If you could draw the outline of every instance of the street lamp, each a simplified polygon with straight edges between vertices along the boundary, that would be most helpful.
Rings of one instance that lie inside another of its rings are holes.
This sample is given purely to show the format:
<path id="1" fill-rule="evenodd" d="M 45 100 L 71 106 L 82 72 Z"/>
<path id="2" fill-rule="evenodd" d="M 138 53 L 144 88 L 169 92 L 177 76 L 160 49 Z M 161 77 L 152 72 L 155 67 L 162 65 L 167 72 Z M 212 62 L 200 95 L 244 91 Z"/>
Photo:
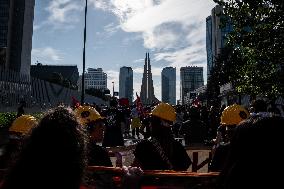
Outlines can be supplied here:
<path id="1" fill-rule="evenodd" d="M 85 92 L 85 52 L 86 36 L 86 26 L 87 10 L 87 0 L 85 0 L 85 18 L 84 33 L 84 38 L 83 53 L 83 66 L 82 81 L 82 87 L 81 102 L 82 106 L 84 104 Z"/>
<path id="2" fill-rule="evenodd" d="M 114 82 L 112 82 L 113 86 L 113 98 L 114 96 Z"/>

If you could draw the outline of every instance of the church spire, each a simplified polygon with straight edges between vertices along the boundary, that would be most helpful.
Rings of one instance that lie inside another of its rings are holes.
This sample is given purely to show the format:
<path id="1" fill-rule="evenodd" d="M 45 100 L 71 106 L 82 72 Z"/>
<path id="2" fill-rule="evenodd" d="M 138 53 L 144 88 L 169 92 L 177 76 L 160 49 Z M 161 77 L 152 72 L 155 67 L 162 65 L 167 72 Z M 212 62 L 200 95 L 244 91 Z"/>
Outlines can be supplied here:
<path id="1" fill-rule="evenodd" d="M 149 52 L 146 52 L 145 62 L 144 67 L 144 71 L 142 81 L 140 96 L 141 100 L 143 104 L 151 104 L 155 101 L 157 100 L 154 95 L 154 90 L 152 77 L 150 61 Z"/>

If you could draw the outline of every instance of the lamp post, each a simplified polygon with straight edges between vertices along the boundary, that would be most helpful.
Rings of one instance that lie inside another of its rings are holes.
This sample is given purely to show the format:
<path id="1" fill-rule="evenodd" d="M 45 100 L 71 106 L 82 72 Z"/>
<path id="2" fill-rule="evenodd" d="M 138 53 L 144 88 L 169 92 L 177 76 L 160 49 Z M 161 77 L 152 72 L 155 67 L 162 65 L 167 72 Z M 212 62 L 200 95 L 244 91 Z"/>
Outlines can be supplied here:
<path id="1" fill-rule="evenodd" d="M 82 81 L 82 87 L 81 102 L 82 106 L 84 104 L 85 92 L 85 52 L 86 36 L 86 26 L 87 10 L 87 0 L 85 0 L 85 18 L 84 33 L 84 37 L 83 52 L 83 66 Z"/>
<path id="2" fill-rule="evenodd" d="M 112 82 L 113 86 L 113 98 L 114 96 L 114 82 Z"/>

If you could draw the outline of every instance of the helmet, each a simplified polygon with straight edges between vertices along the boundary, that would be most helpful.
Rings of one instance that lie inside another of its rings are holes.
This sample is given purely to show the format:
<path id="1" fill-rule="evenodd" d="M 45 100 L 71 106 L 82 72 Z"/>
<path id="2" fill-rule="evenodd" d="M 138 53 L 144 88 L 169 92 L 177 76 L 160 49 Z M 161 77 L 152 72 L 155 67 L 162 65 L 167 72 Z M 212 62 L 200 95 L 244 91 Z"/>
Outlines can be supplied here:
<path id="1" fill-rule="evenodd" d="M 37 125 L 37 121 L 36 118 L 30 115 L 22 115 L 14 120 L 11 127 L 9 128 L 9 132 L 13 132 L 21 135 L 25 135 L 29 133 L 31 129 L 35 127 Z"/>
<path id="2" fill-rule="evenodd" d="M 232 105 L 227 107 L 226 107 L 222 113 L 221 118 L 221 124 L 224 125 L 236 125 L 240 123 L 242 121 L 248 118 L 249 117 L 249 113 L 248 112 L 243 106 L 235 104 Z"/>
<path id="3" fill-rule="evenodd" d="M 155 116 L 162 119 L 169 121 L 173 121 L 172 122 L 176 120 L 176 114 L 175 110 L 172 106 L 167 103 L 161 103 L 159 104 L 152 110 L 151 115 Z"/>
<path id="4" fill-rule="evenodd" d="M 79 106 L 79 107 L 75 109 L 75 113 L 76 115 L 79 119 L 81 124 L 85 125 L 91 121 L 95 121 L 99 119 L 105 119 L 99 114 L 100 113 L 96 111 L 95 108 L 94 108 L 90 106 Z"/>

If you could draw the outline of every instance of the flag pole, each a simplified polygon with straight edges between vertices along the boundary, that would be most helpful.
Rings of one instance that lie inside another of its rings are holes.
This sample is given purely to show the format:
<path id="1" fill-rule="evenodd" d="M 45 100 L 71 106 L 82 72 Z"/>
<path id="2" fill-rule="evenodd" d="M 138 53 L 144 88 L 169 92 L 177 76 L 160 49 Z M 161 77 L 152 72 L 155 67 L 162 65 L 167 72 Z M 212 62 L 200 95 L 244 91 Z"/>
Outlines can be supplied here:
<path id="1" fill-rule="evenodd" d="M 87 0 L 85 0 L 85 18 L 84 33 L 84 39 L 83 54 L 83 66 L 82 81 L 82 87 L 81 102 L 82 106 L 84 104 L 85 94 L 85 52 L 86 36 L 86 27 L 87 11 Z"/>

